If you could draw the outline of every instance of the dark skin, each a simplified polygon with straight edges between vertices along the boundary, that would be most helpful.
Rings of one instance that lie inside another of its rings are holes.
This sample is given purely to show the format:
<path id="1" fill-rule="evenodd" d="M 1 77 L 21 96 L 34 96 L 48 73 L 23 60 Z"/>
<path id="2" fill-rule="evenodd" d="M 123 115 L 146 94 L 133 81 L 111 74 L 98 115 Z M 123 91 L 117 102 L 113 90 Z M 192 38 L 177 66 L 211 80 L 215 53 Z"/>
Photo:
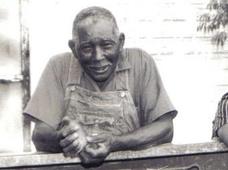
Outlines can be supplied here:
<path id="1" fill-rule="evenodd" d="M 33 131 L 32 140 L 35 146 L 38 151 L 48 152 L 52 152 L 54 153 L 58 152 L 62 152 L 62 149 L 60 145 L 59 146 L 59 141 L 60 139 L 58 135 L 56 130 L 43 122 L 38 120 L 36 120 L 35 127 Z"/>
<path id="2" fill-rule="evenodd" d="M 147 144 L 154 145 L 171 142 L 172 138 L 173 130 L 172 114 L 167 114 L 147 125 L 140 128 L 130 133 L 118 136 L 110 134 L 101 134 L 94 136 L 87 136 L 79 122 L 73 120 L 66 116 L 63 119 L 61 127 L 57 131 L 46 125 L 44 126 L 42 122 L 37 123 L 33 135 L 33 140 L 37 148 L 37 149 L 45 151 L 52 151 L 57 148 L 55 147 L 51 149 L 44 144 L 44 141 L 55 141 L 54 143 L 58 146 L 59 141 L 59 146 L 57 150 L 58 151 L 62 150 L 66 156 L 72 157 L 79 156 L 83 164 L 100 163 L 108 156 L 110 152 L 116 151 L 133 149 L 139 146 L 142 146 Z M 85 72 L 96 82 L 101 91 L 110 79 L 116 67 L 119 56 L 123 48 L 124 42 L 124 34 L 118 32 L 118 30 L 110 20 L 103 18 L 97 19 L 90 17 L 81 21 L 79 24 L 77 32 L 77 40 L 70 40 L 69 45 L 73 53 L 78 59 Z M 40 138 L 46 140 L 39 141 Z"/>
<path id="3" fill-rule="evenodd" d="M 117 151 L 133 149 L 139 146 L 142 146 L 147 144 L 154 145 L 158 145 L 163 143 L 167 143 L 171 142 L 173 134 L 173 128 L 172 119 L 170 115 L 166 115 L 156 121 L 155 122 L 145 126 L 138 129 L 133 132 L 119 136 L 115 136 L 111 134 L 105 134 L 88 138 L 88 144 L 80 155 L 81 159 L 82 159 L 83 163 L 89 164 L 94 163 L 98 163 L 103 162 L 104 159 L 108 156 L 110 152 Z M 90 144 L 95 142 L 98 146 L 98 148 L 91 147 Z"/>
<path id="4" fill-rule="evenodd" d="M 173 134 L 173 126 L 171 114 L 167 114 L 150 124 L 140 128 L 133 132 L 119 136 L 115 136 L 110 134 L 104 134 L 97 136 L 85 137 L 84 134 L 80 137 L 81 139 L 78 138 L 79 134 L 85 132 L 80 132 L 80 125 L 74 121 L 65 118 L 64 121 L 69 120 L 66 126 L 68 128 L 63 128 L 59 131 L 57 131 L 53 128 L 40 121 L 36 123 L 36 127 L 33 133 L 33 141 L 36 147 L 39 151 L 52 152 L 64 152 L 65 156 L 70 157 L 74 157 L 80 155 L 82 162 L 86 164 L 97 163 L 102 162 L 110 152 L 116 151 L 133 149 L 139 146 L 142 146 L 148 144 L 156 146 L 163 143 L 167 143 L 171 142 Z M 83 150 L 78 150 L 79 146 L 80 142 L 84 148 Z M 96 149 L 90 145 L 95 143 L 98 147 Z M 74 139 L 70 137 L 73 134 L 77 134 Z M 70 134 L 64 138 L 63 136 L 67 134 L 68 133 Z M 71 150 L 67 150 L 70 146 Z"/>
<path id="5" fill-rule="evenodd" d="M 222 143 L 223 141 L 225 145 L 228 146 L 228 134 L 227 136 L 228 132 L 228 124 L 226 124 L 222 126 L 218 131 L 218 135 L 219 137 L 222 141 Z"/>

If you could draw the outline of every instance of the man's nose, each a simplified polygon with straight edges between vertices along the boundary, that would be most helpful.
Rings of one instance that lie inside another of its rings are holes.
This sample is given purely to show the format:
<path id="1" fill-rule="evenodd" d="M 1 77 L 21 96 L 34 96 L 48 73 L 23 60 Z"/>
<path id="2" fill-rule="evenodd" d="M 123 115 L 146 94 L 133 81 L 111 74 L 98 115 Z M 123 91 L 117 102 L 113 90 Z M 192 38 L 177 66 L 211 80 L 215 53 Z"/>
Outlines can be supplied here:
<path id="1" fill-rule="evenodd" d="M 94 57 L 95 60 L 100 61 L 98 60 L 103 60 L 104 58 L 103 52 L 101 48 L 100 47 L 96 47 Z"/>

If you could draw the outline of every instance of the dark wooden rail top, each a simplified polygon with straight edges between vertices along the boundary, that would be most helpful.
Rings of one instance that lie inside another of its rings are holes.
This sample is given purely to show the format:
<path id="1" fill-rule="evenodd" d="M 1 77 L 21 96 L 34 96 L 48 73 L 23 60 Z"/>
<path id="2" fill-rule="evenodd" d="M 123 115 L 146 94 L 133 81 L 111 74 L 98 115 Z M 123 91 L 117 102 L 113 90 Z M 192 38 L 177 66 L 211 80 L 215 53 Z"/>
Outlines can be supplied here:
<path id="1" fill-rule="evenodd" d="M 180 145 L 166 144 L 147 149 L 143 150 L 131 151 L 115 152 L 111 154 L 107 157 L 106 161 L 130 160 L 134 159 L 153 158 L 172 156 L 178 156 L 191 155 L 203 153 L 220 153 L 227 152 L 228 148 L 223 144 L 219 142 L 214 141 L 208 143 L 186 144 Z M 20 154 L 0 154 L 0 168 L 13 167 L 39 166 L 55 165 L 76 164 L 80 164 L 79 158 L 65 158 L 62 153 L 57 154 L 37 153 L 22 153 Z"/>

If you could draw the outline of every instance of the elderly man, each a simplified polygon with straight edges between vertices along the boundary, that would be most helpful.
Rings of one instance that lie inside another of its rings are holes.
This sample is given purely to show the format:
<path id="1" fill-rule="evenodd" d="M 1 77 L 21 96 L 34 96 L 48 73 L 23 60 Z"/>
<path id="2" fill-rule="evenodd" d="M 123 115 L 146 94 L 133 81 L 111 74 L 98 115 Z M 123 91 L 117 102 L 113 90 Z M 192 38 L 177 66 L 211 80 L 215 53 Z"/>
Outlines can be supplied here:
<path id="1" fill-rule="evenodd" d="M 91 7 L 83 10 L 76 16 L 73 25 L 73 38 L 68 43 L 73 53 L 66 53 L 60 54 L 51 58 L 42 75 L 38 86 L 26 108 L 24 113 L 35 121 L 35 128 L 33 132 L 33 141 L 37 149 L 41 151 L 56 152 L 64 152 L 65 155 L 72 157 L 79 156 L 83 163 L 95 163 L 103 161 L 110 152 L 123 150 L 136 149 L 171 142 L 173 134 L 173 119 L 177 113 L 170 101 L 163 85 L 157 69 L 153 60 L 147 53 L 139 49 L 123 49 L 125 38 L 124 33 L 120 33 L 115 19 L 111 12 L 101 7 Z"/>

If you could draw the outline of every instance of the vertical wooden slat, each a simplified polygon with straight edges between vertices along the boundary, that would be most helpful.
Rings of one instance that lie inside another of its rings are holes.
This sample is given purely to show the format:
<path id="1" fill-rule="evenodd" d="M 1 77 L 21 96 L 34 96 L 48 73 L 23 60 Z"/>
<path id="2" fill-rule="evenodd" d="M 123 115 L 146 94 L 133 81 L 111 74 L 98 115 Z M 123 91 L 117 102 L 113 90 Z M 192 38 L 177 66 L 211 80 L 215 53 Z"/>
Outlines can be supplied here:
<path id="1" fill-rule="evenodd" d="M 23 110 L 30 98 L 30 62 L 29 43 L 29 31 L 26 18 L 27 17 L 28 5 L 29 1 L 27 0 L 21 0 L 19 1 L 20 5 L 19 3 L 20 10 L 19 8 L 20 14 L 20 19 L 21 39 L 21 72 L 23 76 L 22 85 L 23 90 L 24 94 L 23 99 Z M 23 128 L 24 152 L 28 152 L 31 151 L 31 123 L 28 118 L 24 117 L 23 118 Z"/>

